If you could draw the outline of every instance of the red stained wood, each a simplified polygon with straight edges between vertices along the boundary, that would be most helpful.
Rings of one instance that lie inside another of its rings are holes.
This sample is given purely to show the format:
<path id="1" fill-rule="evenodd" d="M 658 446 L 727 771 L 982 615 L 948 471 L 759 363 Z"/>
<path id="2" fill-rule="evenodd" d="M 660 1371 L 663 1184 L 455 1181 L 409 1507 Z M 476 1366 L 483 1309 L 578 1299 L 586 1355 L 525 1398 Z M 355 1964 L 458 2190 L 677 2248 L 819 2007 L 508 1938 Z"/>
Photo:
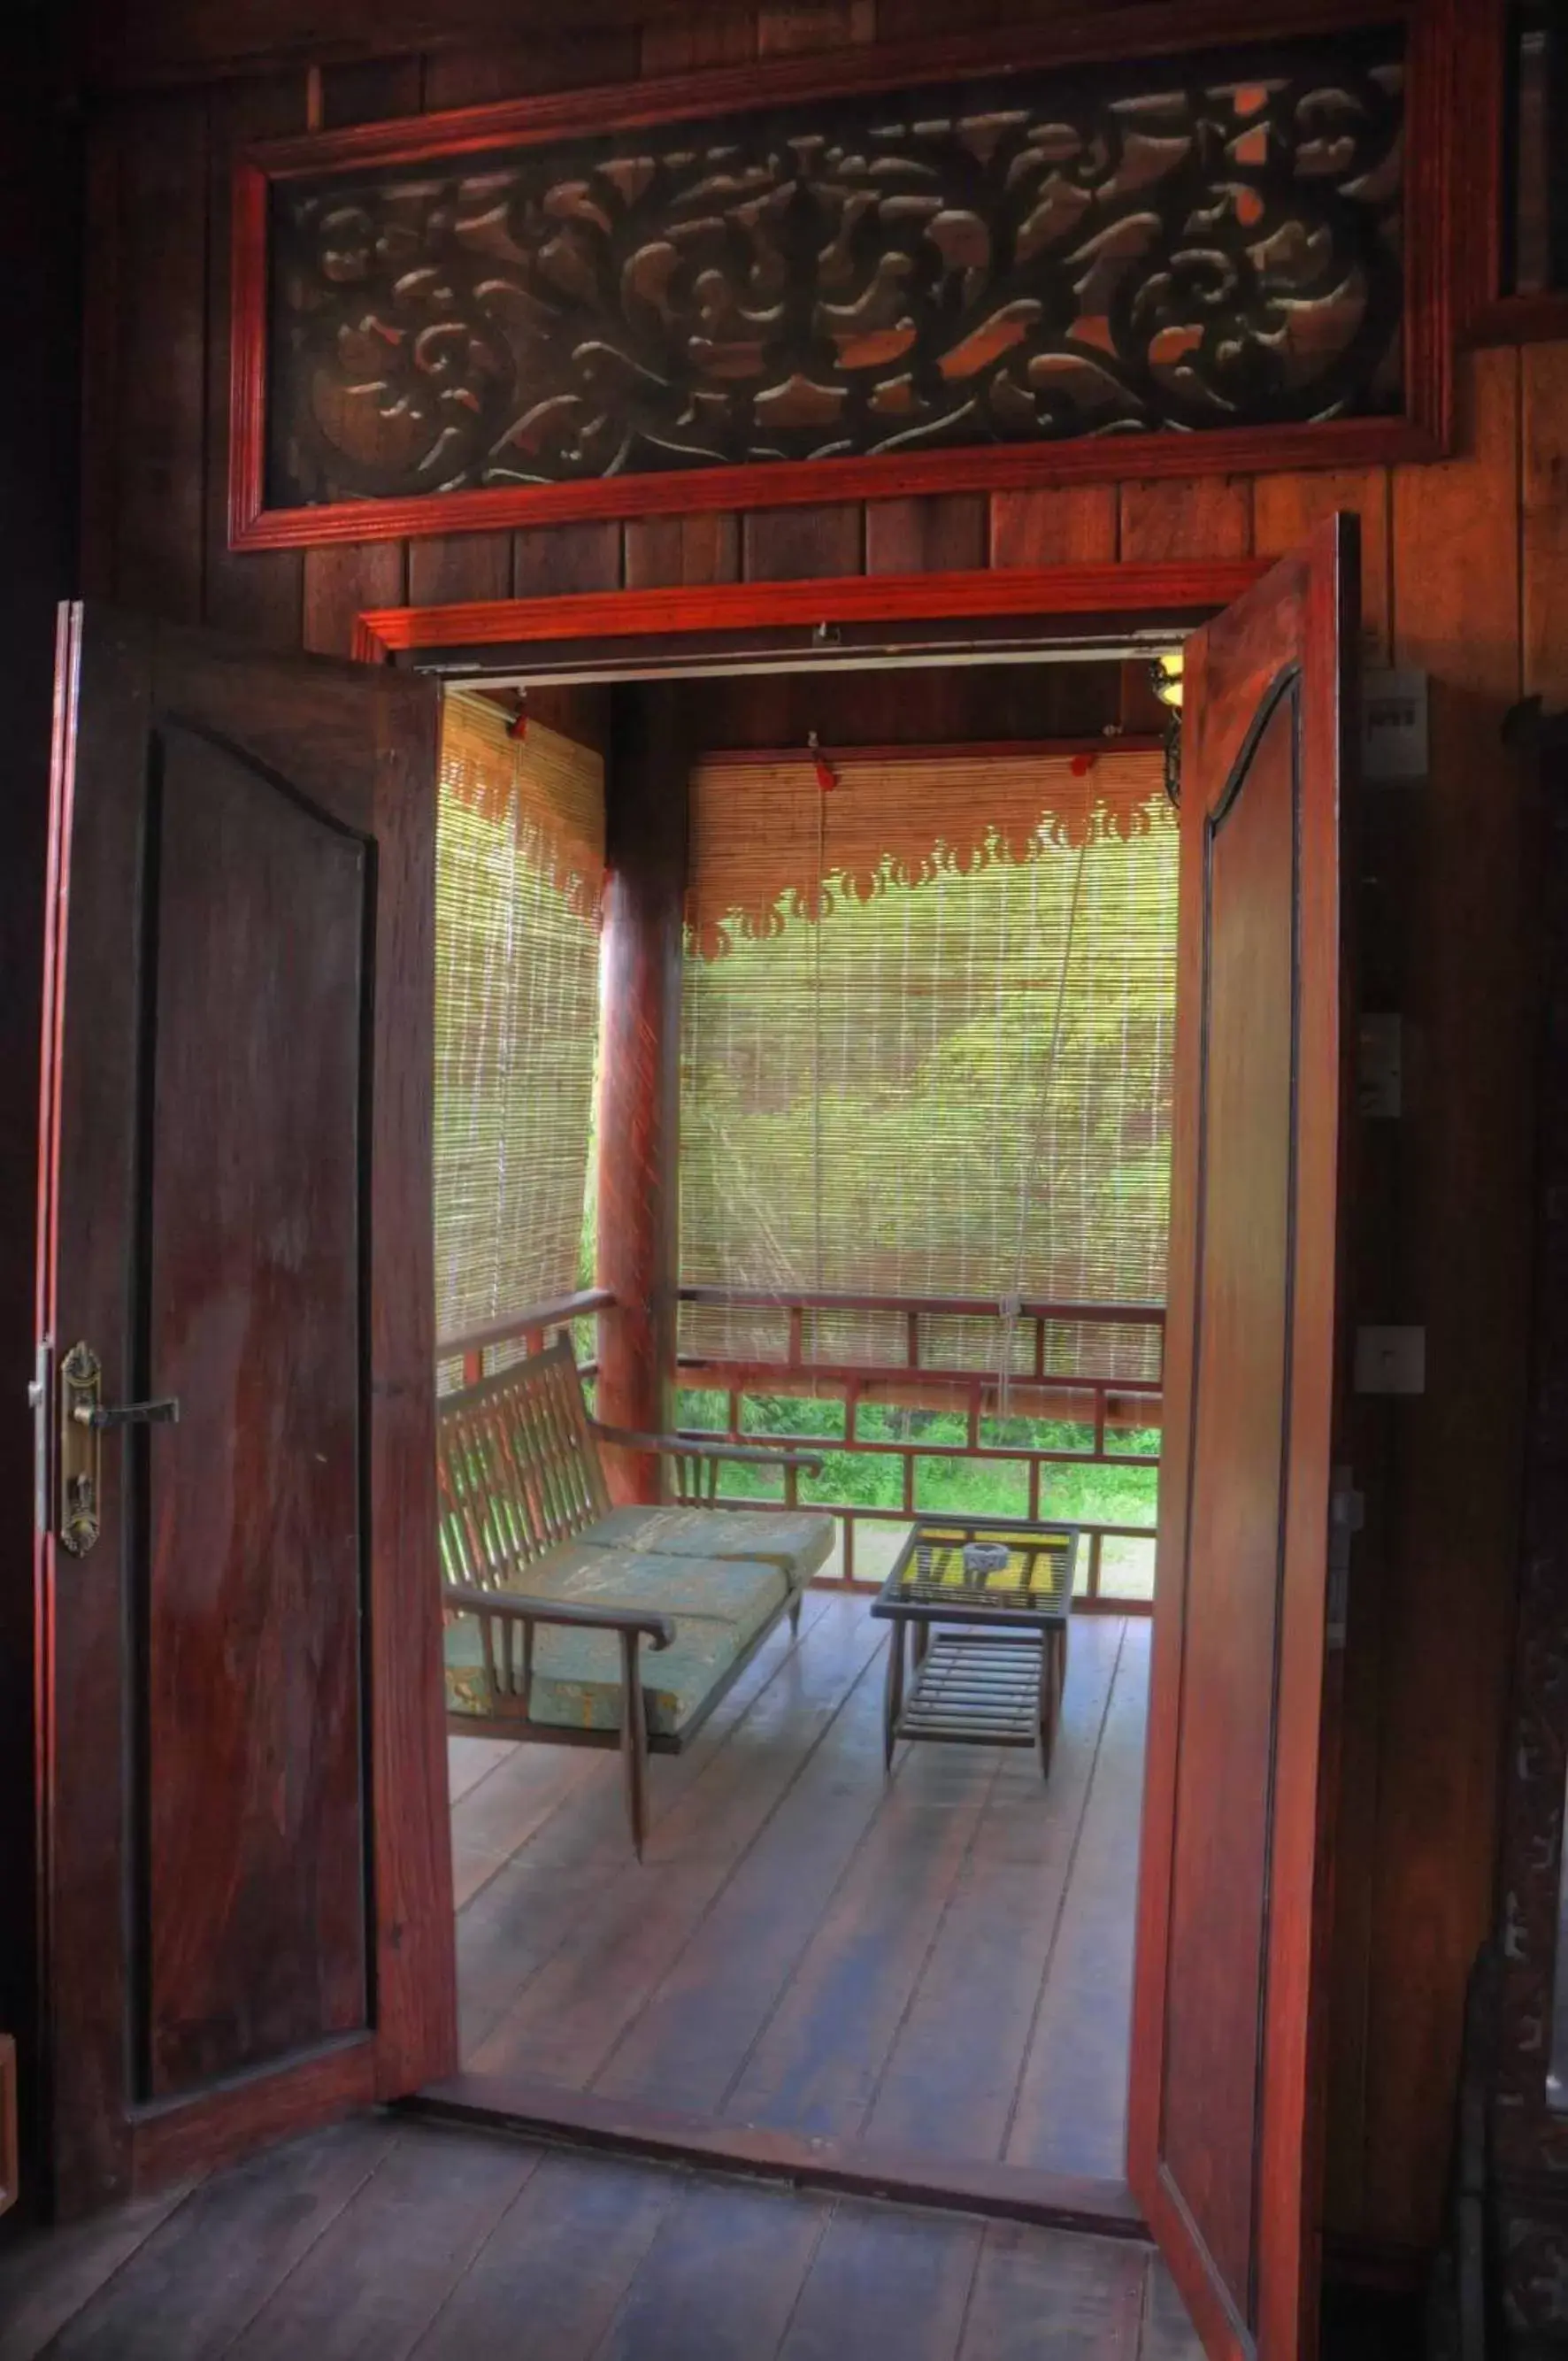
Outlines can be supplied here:
<path id="1" fill-rule="evenodd" d="M 148 1359 L 134 1382 L 181 1400 L 181 1421 L 148 1447 L 148 1682 L 150 2096 L 164 2099 L 366 2024 L 367 2006 L 360 1762 L 359 1270 L 363 1247 L 357 1140 L 370 879 L 366 842 L 176 722 L 164 731 L 160 788 L 149 823 L 158 907 L 153 1012 L 157 1046 L 148 1147 L 156 1183 L 149 1209 Z"/>
<path id="2" fill-rule="evenodd" d="M 674 1373 L 676 1297 L 675 1161 L 678 1129 L 680 1006 L 686 845 L 689 704 L 668 690 L 618 691 L 607 790 L 607 879 L 603 927 L 603 989 L 598 1145 L 598 1285 L 615 1296 L 618 1309 L 601 1318 L 598 1414 L 604 1422 L 646 1433 L 669 1433 Z M 628 1499 L 657 1499 L 660 1468 L 652 1455 L 621 1454 L 618 1477 Z"/>
<path id="3" fill-rule="evenodd" d="M 506 598 L 512 589 L 512 544 L 510 535 L 500 533 L 436 537 L 413 543 L 408 552 L 408 595 L 412 603 L 440 605 L 457 600 Z"/>
<path id="4" fill-rule="evenodd" d="M 774 508 L 746 515 L 742 521 L 742 573 L 747 583 L 820 578 L 828 575 L 854 576 L 861 572 L 864 545 L 864 513 L 857 503 L 841 503 L 834 506 Z"/>
<path id="5" fill-rule="evenodd" d="M 629 591 L 667 587 L 729 583 L 739 579 L 740 521 L 733 515 L 712 513 L 694 517 L 644 518 L 629 520 L 625 527 L 625 580 Z"/>
<path id="6" fill-rule="evenodd" d="M 611 516 L 596 521 L 516 534 L 513 546 L 513 591 L 520 599 L 619 590 L 622 578 L 621 527 L 618 518 Z"/>
<path id="7" fill-rule="evenodd" d="M 1144 564 L 1198 558 L 1233 558 L 1246 555 L 1252 547 L 1251 484 L 1243 478 L 1207 476 L 1188 481 L 1123 481 L 1119 495 L 1119 549 L 1124 562 Z M 1285 464 L 1300 464 L 1294 455 Z"/>
<path id="8" fill-rule="evenodd" d="M 424 1572 L 434 1519 L 428 1156 L 435 699 L 427 683 L 265 656 L 189 633 L 78 611 L 62 649 L 65 713 L 55 801 L 62 917 L 45 1104 L 44 1332 L 100 1351 L 108 1400 L 173 1389 L 186 1407 L 181 1426 L 105 1435 L 98 1554 L 79 1563 L 46 1545 L 40 1572 L 52 1613 L 54 2129 L 60 2202 L 80 2211 L 129 2184 L 437 2071 L 455 2044 L 437 1602 Z M 360 1900 L 375 1870 L 376 2041 L 344 2049 L 338 2037 L 369 2024 L 371 1964 Z M 364 1622 L 371 1670 L 368 1794 L 361 1794 Z M 145 2114 L 141 2103 L 179 2094 L 192 2110 Z"/>
<path id="9" fill-rule="evenodd" d="M 865 572 L 870 573 L 938 572 L 978 568 L 987 564 L 988 507 L 982 494 L 962 494 L 869 502 L 865 511 Z"/>
<path id="10" fill-rule="evenodd" d="M 547 645 L 551 642 L 746 631 L 761 627 L 984 617 L 1202 617 L 1251 585 L 1266 568 L 1249 557 L 990 570 L 933 577 L 845 575 L 668 590 L 533 598 L 432 608 L 397 607 L 361 613 L 355 639 L 356 653 L 368 660 L 405 651 L 471 646 Z"/>
<path id="11" fill-rule="evenodd" d="M 1213 2355 L 1255 2350 L 1273 2361 L 1312 2351 L 1317 2285 L 1322 1961 L 1320 1921 L 1329 1498 L 1338 1371 L 1343 947 L 1339 887 L 1343 683 L 1354 680 L 1354 526 L 1341 519 L 1188 644 L 1179 1043 L 1166 1395 L 1168 1435 L 1192 1439 L 1167 1452 L 1162 1480 L 1160 1576 L 1143 1845 L 1130 2136 L 1130 2175 Z"/>
<path id="12" fill-rule="evenodd" d="M 1118 496 L 1115 485 L 1105 483 L 1051 489 L 996 492 L 990 501 L 990 564 L 994 566 L 1038 567 L 1049 565 L 1113 562 L 1117 555 Z"/>

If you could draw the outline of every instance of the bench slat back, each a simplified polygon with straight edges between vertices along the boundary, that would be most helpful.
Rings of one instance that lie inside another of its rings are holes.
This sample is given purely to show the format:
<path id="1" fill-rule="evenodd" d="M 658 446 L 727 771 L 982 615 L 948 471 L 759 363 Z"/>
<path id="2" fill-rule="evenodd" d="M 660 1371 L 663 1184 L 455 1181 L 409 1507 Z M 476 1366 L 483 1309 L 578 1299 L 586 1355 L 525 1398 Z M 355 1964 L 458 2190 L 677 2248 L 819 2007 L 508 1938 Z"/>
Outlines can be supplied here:
<path id="1" fill-rule="evenodd" d="M 438 1474 L 440 1551 L 444 1581 L 477 1587 L 516 1586 L 517 1575 L 595 1522 L 609 1510 L 609 1496 L 569 1338 L 442 1401 L 438 1404 Z"/>

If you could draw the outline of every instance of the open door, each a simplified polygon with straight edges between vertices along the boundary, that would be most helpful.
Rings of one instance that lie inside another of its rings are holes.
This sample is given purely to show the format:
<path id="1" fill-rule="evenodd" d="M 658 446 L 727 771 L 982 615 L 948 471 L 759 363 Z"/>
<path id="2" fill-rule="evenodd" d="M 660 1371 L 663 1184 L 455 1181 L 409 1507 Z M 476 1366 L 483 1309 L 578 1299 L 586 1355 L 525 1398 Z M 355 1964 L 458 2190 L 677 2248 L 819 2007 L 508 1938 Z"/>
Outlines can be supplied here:
<path id="1" fill-rule="evenodd" d="M 1177 1086 L 1158 1576 L 1140 1886 L 1129 2139 L 1129 2175 L 1211 2355 L 1288 2361 L 1314 2354 L 1319 2272 L 1320 2125 L 1329 1746 L 1331 1517 L 1339 1386 L 1342 1171 L 1351 1003 L 1344 962 L 1340 840 L 1358 620 L 1355 523 L 1338 517 L 1186 644 Z"/>
<path id="2" fill-rule="evenodd" d="M 63 610 L 59 650 L 39 1203 L 38 1545 L 47 2016 L 44 2113 L 57 2211 L 69 2214 L 450 2070 L 455 2063 L 453 1930 L 434 1554 L 431 1125 L 436 686 L 421 677 L 266 653 L 97 608 Z"/>

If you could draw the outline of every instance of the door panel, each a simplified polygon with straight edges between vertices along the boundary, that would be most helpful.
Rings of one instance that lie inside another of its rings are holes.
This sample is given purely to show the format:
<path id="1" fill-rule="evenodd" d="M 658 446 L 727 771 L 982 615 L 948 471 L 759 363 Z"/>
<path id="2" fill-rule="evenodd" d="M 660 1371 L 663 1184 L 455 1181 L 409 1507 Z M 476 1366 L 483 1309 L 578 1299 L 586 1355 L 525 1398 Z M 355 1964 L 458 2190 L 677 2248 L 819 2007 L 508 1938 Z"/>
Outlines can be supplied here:
<path id="1" fill-rule="evenodd" d="M 148 1495 L 148 2094 L 170 2096 L 368 2024 L 358 1600 L 360 1597 L 361 1102 L 367 1100 L 370 848 L 278 779 L 202 734 L 170 726 L 148 807 L 142 961 L 155 985 L 143 1006 L 141 1067 L 153 1096 L 146 1202 L 152 1224 L 133 1385 L 139 1397 L 177 1396 L 181 1423 L 137 1440 Z"/>
<path id="2" fill-rule="evenodd" d="M 51 2147 L 58 2209 L 68 2213 L 451 2070 L 455 2037 L 433 1507 L 433 1340 L 429 1237 L 435 689 L 419 678 L 258 652 L 103 610 L 73 609 L 62 620 L 42 1158 L 39 1321 L 57 1362 L 80 1340 L 99 1356 L 106 1404 L 178 1397 L 180 1422 L 107 1428 L 98 1437 L 98 1541 L 82 1556 L 63 1546 L 58 1433 L 38 1567 L 43 1599 Z"/>
<path id="3" fill-rule="evenodd" d="M 1129 2152 L 1132 2179 L 1212 2353 L 1289 2361 L 1313 2348 L 1318 2260 L 1317 2037 L 1324 1861 L 1320 1802 L 1328 1762 L 1326 1620 L 1331 1466 L 1338 1386 L 1343 1050 L 1349 1023 L 1339 899 L 1343 731 L 1355 628 L 1354 528 L 1339 519 L 1187 645 L 1177 1105 L 1159 1571 L 1144 1835 Z"/>

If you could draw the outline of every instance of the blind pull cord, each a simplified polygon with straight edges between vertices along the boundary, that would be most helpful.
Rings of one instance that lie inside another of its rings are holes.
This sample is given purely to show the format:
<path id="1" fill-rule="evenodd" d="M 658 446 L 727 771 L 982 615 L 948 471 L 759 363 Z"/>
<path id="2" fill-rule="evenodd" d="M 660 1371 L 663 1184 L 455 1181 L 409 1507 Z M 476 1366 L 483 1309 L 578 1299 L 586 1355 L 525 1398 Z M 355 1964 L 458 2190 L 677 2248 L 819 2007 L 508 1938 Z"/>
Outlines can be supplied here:
<path id="1" fill-rule="evenodd" d="M 1074 948 L 1085 865 L 1091 838 L 1087 833 L 1080 850 L 1074 874 L 1064 946 L 1057 989 L 1052 1030 L 1036 1108 L 1020 1197 L 1012 1289 L 998 1302 L 1002 1329 L 997 1395 L 999 1421 L 1005 1421 L 1009 1412 L 1014 1337 L 1022 1313 L 1022 1282 L 1029 1213 L 1032 1208 L 1035 1177 L 1043 1147 L 1045 1128 L 1056 1076 L 1065 1011 L 1066 992 Z"/>

